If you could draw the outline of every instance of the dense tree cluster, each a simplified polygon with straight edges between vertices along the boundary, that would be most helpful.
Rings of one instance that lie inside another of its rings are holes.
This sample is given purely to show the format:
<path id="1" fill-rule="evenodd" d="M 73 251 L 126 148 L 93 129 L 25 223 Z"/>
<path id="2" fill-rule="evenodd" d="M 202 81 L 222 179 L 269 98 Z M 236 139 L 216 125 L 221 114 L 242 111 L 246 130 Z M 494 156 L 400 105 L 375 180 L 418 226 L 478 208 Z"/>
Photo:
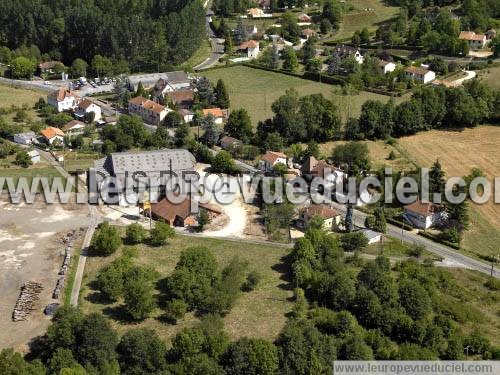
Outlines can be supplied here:
<path id="1" fill-rule="evenodd" d="M 177 64 L 184 61 L 193 54 L 205 38 L 205 12 L 200 1 L 193 0 L 171 1 L 158 0 L 148 1 L 132 1 L 120 0 L 111 2 L 95 1 L 76 2 L 68 0 L 55 1 L 43 0 L 29 0 L 15 1 L 8 0 L 0 2 L 0 39 L 5 47 L 14 50 L 21 48 L 38 50 L 37 56 L 22 54 L 32 61 L 55 59 L 63 61 L 69 67 L 75 60 L 81 59 L 95 68 L 94 59 L 98 56 L 109 59 L 109 73 L 121 66 L 121 70 L 131 69 L 139 71 L 164 69 L 170 64 Z M 80 63 L 75 65 L 75 69 L 82 73 L 84 65 Z"/>
<path id="2" fill-rule="evenodd" d="M 376 101 L 368 101 L 363 104 L 359 120 L 350 120 L 346 125 L 346 139 L 383 139 L 389 136 L 397 137 L 414 134 L 420 131 L 439 128 L 455 128 L 472 127 L 486 121 L 498 121 L 500 114 L 498 110 L 500 102 L 500 90 L 493 90 L 477 80 L 467 81 L 462 88 L 450 88 L 427 86 L 420 87 L 413 94 L 410 100 L 397 105 L 390 101 L 386 104 Z"/>

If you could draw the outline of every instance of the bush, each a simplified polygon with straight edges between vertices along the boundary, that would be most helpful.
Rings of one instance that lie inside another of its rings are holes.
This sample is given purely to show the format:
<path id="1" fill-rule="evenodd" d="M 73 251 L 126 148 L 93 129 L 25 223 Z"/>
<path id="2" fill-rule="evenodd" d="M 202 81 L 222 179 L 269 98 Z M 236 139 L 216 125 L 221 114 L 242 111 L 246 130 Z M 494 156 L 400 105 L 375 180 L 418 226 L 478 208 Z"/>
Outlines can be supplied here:
<path id="1" fill-rule="evenodd" d="M 90 248 L 92 255 L 103 256 L 108 256 L 114 253 L 120 247 L 122 243 L 118 230 L 114 227 L 110 226 L 108 222 L 104 222 L 99 225 L 96 233 L 93 238 Z"/>
<path id="2" fill-rule="evenodd" d="M 146 232 L 144 228 L 138 223 L 132 223 L 127 227 L 126 232 L 126 239 L 127 243 L 132 244 L 137 244 L 143 242 L 144 239 L 146 235 Z"/>
<path id="3" fill-rule="evenodd" d="M 493 291 L 500 291 L 500 280 L 495 278 L 490 278 L 484 285 L 489 289 Z"/>
<path id="4" fill-rule="evenodd" d="M 353 232 L 351 233 L 347 233 L 342 235 L 340 239 L 341 245 L 344 251 L 353 252 L 351 251 L 360 250 L 368 245 L 368 240 L 365 235 L 361 232 Z"/>
<path id="5" fill-rule="evenodd" d="M 448 229 L 444 229 L 439 237 L 443 240 L 449 242 L 458 244 L 459 242 L 460 244 L 460 232 L 455 228 L 450 228 Z"/>
<path id="6" fill-rule="evenodd" d="M 261 276 L 258 272 L 254 271 L 251 271 L 247 276 L 245 283 L 243 285 L 242 289 L 247 292 L 254 290 L 260 281 L 261 280 Z"/>
<path id="7" fill-rule="evenodd" d="M 151 230 L 150 235 L 150 243 L 154 246 L 161 246 L 166 244 L 166 239 L 175 237 L 175 231 L 171 226 L 166 223 L 162 221 L 157 221 L 155 227 Z"/>
<path id="8" fill-rule="evenodd" d="M 166 315 L 167 319 L 176 322 L 184 317 L 188 309 L 188 307 L 187 303 L 180 299 L 173 299 L 168 302 L 166 308 Z"/>
<path id="9" fill-rule="evenodd" d="M 413 257 L 418 258 L 420 258 L 423 253 L 424 249 L 425 250 L 424 246 L 416 244 L 414 246 L 409 249 L 408 254 Z"/>

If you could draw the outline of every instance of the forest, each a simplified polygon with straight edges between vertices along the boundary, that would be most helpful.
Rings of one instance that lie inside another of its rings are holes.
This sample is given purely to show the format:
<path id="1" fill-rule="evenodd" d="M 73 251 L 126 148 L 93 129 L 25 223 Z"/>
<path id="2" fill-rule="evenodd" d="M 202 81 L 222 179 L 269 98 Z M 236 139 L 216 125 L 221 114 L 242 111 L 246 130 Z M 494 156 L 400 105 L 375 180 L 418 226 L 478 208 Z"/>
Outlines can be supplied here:
<path id="1" fill-rule="evenodd" d="M 0 46 L 14 50 L 19 49 L 40 50 L 40 56 L 26 56 L 30 58 L 60 60 L 69 66 L 77 57 L 90 63 L 96 55 L 107 57 L 115 63 L 127 62 L 131 71 L 149 71 L 183 62 L 195 52 L 205 37 L 205 12 L 201 3 L 197 0 L 117 0 L 113 1 L 93 0 L 82 1 L 66 0 L 5 0 L 0 2 Z"/>

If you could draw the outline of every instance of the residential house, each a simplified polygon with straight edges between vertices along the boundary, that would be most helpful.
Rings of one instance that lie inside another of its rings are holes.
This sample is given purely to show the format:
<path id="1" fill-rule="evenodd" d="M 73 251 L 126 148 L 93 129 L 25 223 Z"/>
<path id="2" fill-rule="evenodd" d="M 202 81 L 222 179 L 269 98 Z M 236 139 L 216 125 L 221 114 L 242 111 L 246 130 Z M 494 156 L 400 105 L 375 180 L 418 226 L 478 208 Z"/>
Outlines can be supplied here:
<path id="1" fill-rule="evenodd" d="M 260 161 L 259 162 L 259 169 L 263 171 L 264 172 L 273 172 L 275 166 L 280 163 L 283 164 L 287 165 L 287 157 L 284 153 L 280 152 L 271 151 L 267 151 L 262 157 Z"/>
<path id="2" fill-rule="evenodd" d="M 260 51 L 259 46 L 259 42 L 253 40 L 249 40 L 249 41 L 242 43 L 238 48 L 239 51 L 245 52 L 247 53 L 247 57 L 251 59 L 256 58 L 257 58 Z"/>
<path id="3" fill-rule="evenodd" d="M 86 98 L 79 103 L 77 111 L 75 112 L 75 116 L 76 116 L 81 119 L 85 119 L 85 116 L 92 112 L 94 113 L 94 121 L 98 122 L 97 121 L 101 120 L 102 116 L 101 107 L 94 102 L 93 100 Z"/>
<path id="4" fill-rule="evenodd" d="M 313 156 L 309 156 L 304 162 L 301 167 L 300 170 L 302 177 L 309 181 L 314 178 L 319 177 L 324 179 L 326 184 L 332 185 L 336 183 L 336 181 L 343 181 L 346 175 L 342 170 L 333 166 L 322 160 L 318 160 Z"/>
<path id="5" fill-rule="evenodd" d="M 480 49 L 484 48 L 486 44 L 487 40 L 487 36 L 484 34 L 476 34 L 475 32 L 471 31 L 461 31 L 459 35 L 459 39 L 467 41 L 469 45 L 469 49 L 473 50 Z"/>
<path id="6" fill-rule="evenodd" d="M 172 91 L 166 92 L 165 97 L 166 100 L 174 104 L 179 108 L 192 108 L 194 101 L 194 90 L 179 90 L 177 91 Z"/>
<path id="7" fill-rule="evenodd" d="M 183 118 L 184 122 L 188 123 L 192 122 L 194 117 L 194 113 L 191 111 L 187 109 L 182 108 L 177 111 Z"/>
<path id="8" fill-rule="evenodd" d="M 436 77 L 435 72 L 426 69 L 421 67 L 411 66 L 410 66 L 405 69 L 405 76 L 409 79 L 419 82 L 426 84 L 424 83 L 432 82 Z"/>
<path id="9" fill-rule="evenodd" d="M 47 143 L 51 145 L 55 143 L 58 144 L 63 144 L 65 135 L 63 131 L 61 129 L 53 127 L 47 127 L 41 131 L 41 134 L 46 141 Z"/>
<path id="10" fill-rule="evenodd" d="M 306 38 L 307 39 L 312 36 L 315 36 L 317 33 L 314 29 L 308 28 L 302 30 L 302 36 Z"/>
<path id="11" fill-rule="evenodd" d="M 62 130 L 68 135 L 73 136 L 83 134 L 83 130 L 85 129 L 86 125 L 86 124 L 78 120 L 72 120 L 63 126 Z"/>
<path id="12" fill-rule="evenodd" d="M 334 59 L 339 59 L 340 61 L 345 59 L 349 57 L 354 57 L 354 58 L 359 64 L 363 64 L 364 58 L 360 50 L 360 49 L 343 44 L 338 44 L 335 48 L 333 52 L 333 55 Z"/>
<path id="13" fill-rule="evenodd" d="M 36 135 L 34 132 L 30 131 L 30 132 L 19 133 L 13 135 L 13 141 L 16 143 L 23 145 L 28 145 L 33 143 L 36 139 Z"/>
<path id="14" fill-rule="evenodd" d="M 72 91 L 64 88 L 61 88 L 56 91 L 49 94 L 47 100 L 48 104 L 56 108 L 58 112 L 68 111 L 76 109 L 81 100 L 81 98 Z"/>
<path id="15" fill-rule="evenodd" d="M 203 117 L 207 117 L 211 114 L 214 118 L 214 122 L 219 125 L 224 123 L 225 118 L 225 114 L 223 110 L 219 108 L 210 108 L 206 109 L 202 110 Z"/>
<path id="16" fill-rule="evenodd" d="M 57 72 L 55 71 L 59 71 L 62 72 L 64 68 L 65 67 L 63 63 L 59 61 L 47 61 L 38 64 L 38 73 L 41 74 L 46 73 L 53 74 Z"/>
<path id="17" fill-rule="evenodd" d="M 310 23 L 311 21 L 311 17 L 304 13 L 300 13 L 297 17 L 298 22 L 303 23 Z"/>
<path id="18" fill-rule="evenodd" d="M 339 226 L 341 222 L 341 215 L 334 209 L 327 205 L 323 204 L 313 204 L 301 210 L 299 214 L 299 218 L 298 225 L 304 229 L 307 229 L 311 220 L 312 219 L 317 216 L 324 220 L 323 225 L 323 229 L 329 231 L 333 230 Z"/>
<path id="19" fill-rule="evenodd" d="M 169 111 L 166 107 L 157 103 L 153 101 L 139 96 L 139 97 L 132 98 L 129 102 L 128 109 L 129 113 L 137 115 L 143 119 L 147 123 L 155 125 L 159 125 L 163 120 Z"/>
<path id="20" fill-rule="evenodd" d="M 378 60 L 378 66 L 382 73 L 385 74 L 392 72 L 396 69 L 396 64 L 393 62 L 382 60 Z"/>
<path id="21" fill-rule="evenodd" d="M 32 164 L 38 164 L 36 163 L 40 162 L 40 153 L 36 150 L 30 150 L 32 151 L 28 151 L 27 153 L 31 160 Z"/>
<path id="22" fill-rule="evenodd" d="M 262 10 L 264 9 L 256 8 L 251 8 L 247 10 L 247 14 L 252 18 L 261 18 L 266 16 L 264 11 Z"/>
<path id="23" fill-rule="evenodd" d="M 418 228 L 425 229 L 437 224 L 442 221 L 445 217 L 445 211 L 443 205 L 436 204 L 431 202 L 425 203 L 417 199 L 414 203 L 404 206 L 404 218 L 414 226 Z"/>
<path id="24" fill-rule="evenodd" d="M 368 245 L 381 242 L 382 240 L 382 234 L 378 232 L 368 229 L 362 229 L 361 232 L 362 233 L 364 234 L 368 241 Z"/>
<path id="25" fill-rule="evenodd" d="M 225 150 L 227 150 L 232 151 L 240 147 L 243 143 L 239 140 L 235 138 L 228 136 L 223 136 L 220 140 L 219 142 L 221 147 Z"/>
<path id="26" fill-rule="evenodd" d="M 195 202 L 186 195 L 182 195 L 178 194 L 172 201 L 166 197 L 162 199 L 157 203 L 151 203 L 151 213 L 153 218 L 165 221 L 168 224 L 175 227 L 180 227 L 189 228 L 198 226 L 199 212 L 204 209 L 208 214 L 210 219 L 213 219 L 222 214 L 222 211 L 212 205 L 209 205 Z M 198 212 L 194 209 L 197 204 L 199 207 Z"/>

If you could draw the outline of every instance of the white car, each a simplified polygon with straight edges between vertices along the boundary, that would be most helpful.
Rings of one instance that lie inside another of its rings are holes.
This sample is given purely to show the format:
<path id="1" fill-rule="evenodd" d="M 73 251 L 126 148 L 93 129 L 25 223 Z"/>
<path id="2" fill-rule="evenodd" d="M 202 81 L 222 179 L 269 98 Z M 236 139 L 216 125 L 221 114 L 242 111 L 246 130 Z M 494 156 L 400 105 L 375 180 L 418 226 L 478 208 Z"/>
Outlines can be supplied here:
<path id="1" fill-rule="evenodd" d="M 44 81 L 44 84 L 47 85 L 51 85 L 51 82 L 49 81 Z"/>

